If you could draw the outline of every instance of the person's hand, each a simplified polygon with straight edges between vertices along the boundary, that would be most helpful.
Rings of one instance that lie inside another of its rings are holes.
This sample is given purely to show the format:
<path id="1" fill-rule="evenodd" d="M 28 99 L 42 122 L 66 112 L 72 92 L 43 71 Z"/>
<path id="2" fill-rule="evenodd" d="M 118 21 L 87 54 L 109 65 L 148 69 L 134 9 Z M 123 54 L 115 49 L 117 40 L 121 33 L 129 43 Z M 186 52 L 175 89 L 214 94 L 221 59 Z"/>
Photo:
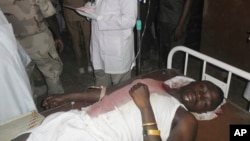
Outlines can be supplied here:
<path id="1" fill-rule="evenodd" d="M 173 41 L 177 41 L 183 36 L 184 32 L 182 27 L 181 26 L 177 26 L 174 32 L 173 37 Z"/>
<path id="2" fill-rule="evenodd" d="M 61 39 L 56 39 L 54 40 L 55 42 L 55 46 L 59 53 L 61 53 L 62 52 L 64 48 L 64 44 Z"/>
<path id="3" fill-rule="evenodd" d="M 67 102 L 67 101 L 64 95 L 62 94 L 58 95 L 53 95 L 49 96 L 46 98 L 44 100 L 42 104 L 43 107 L 47 109 L 53 108 L 61 105 Z"/>
<path id="4" fill-rule="evenodd" d="M 87 7 L 83 6 L 85 7 L 80 7 L 76 9 L 76 12 L 83 16 L 84 16 L 89 20 L 96 20 L 98 16 L 96 13 L 94 8 L 90 7 Z"/>
<path id="5" fill-rule="evenodd" d="M 92 21 L 90 20 L 95 20 L 97 19 L 97 15 L 95 11 L 96 7 L 95 3 L 88 1 L 90 2 L 86 2 L 83 7 L 80 7 L 76 9 L 76 12 L 83 16 L 84 16 L 88 19 L 86 20 Z"/>
<path id="6" fill-rule="evenodd" d="M 150 106 L 150 102 L 149 98 L 150 94 L 148 88 L 148 86 L 144 84 L 140 83 L 138 83 L 132 87 L 129 91 L 129 93 L 132 98 L 139 109 L 149 108 L 148 107 Z"/>

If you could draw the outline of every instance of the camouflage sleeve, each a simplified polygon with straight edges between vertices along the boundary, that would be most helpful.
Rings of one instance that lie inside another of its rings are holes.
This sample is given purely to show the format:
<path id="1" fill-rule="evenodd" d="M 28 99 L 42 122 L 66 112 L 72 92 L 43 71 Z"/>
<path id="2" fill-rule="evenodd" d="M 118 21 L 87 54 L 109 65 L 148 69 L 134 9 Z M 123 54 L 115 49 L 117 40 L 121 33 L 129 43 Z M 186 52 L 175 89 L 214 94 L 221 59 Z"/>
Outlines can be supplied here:
<path id="1" fill-rule="evenodd" d="M 38 6 L 39 6 L 42 13 L 45 18 L 49 17 L 55 14 L 56 12 L 56 11 L 50 0 L 35 0 Z"/>

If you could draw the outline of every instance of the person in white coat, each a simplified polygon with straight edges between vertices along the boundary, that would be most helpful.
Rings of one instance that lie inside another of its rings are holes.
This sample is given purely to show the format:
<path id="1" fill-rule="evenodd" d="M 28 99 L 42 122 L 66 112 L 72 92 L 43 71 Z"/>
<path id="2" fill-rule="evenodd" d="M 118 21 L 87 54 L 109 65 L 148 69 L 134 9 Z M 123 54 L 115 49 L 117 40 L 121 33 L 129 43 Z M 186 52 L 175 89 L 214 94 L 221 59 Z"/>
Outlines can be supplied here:
<path id="1" fill-rule="evenodd" d="M 85 5 L 94 7 L 96 18 L 92 18 L 91 23 L 91 37 L 90 50 L 91 60 L 93 64 L 94 72 L 96 80 L 96 85 L 110 86 L 131 78 L 131 70 L 134 65 L 134 29 L 136 21 L 137 15 L 137 0 L 96 0 L 90 4 L 90 2 Z"/>
<path id="2" fill-rule="evenodd" d="M 19 116 L 35 110 L 36 112 L 37 110 L 36 106 L 33 100 L 32 93 L 29 80 L 26 72 L 25 67 L 30 61 L 29 57 L 16 39 L 14 35 L 12 26 L 7 20 L 0 8 L 0 91 L 1 89 L 0 95 L 1 99 L 0 100 L 0 124 L 1 124 Z"/>

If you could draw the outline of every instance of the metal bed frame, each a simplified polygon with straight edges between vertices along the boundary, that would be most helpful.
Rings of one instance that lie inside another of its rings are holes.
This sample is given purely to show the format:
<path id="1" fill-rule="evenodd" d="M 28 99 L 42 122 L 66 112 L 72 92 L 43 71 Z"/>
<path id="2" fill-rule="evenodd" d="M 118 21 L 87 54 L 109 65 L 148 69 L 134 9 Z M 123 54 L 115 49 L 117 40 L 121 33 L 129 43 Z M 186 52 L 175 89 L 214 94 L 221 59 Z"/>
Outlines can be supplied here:
<path id="1" fill-rule="evenodd" d="M 184 52 L 186 55 L 184 74 L 187 75 L 187 69 L 188 61 L 189 57 L 193 56 L 198 58 L 203 61 L 202 79 L 212 81 L 218 85 L 222 87 L 224 92 L 228 92 L 228 89 L 231 82 L 231 78 L 233 74 L 235 74 L 246 79 L 246 82 L 250 80 L 250 74 L 244 71 L 231 66 L 207 56 L 203 54 L 192 50 L 183 46 L 181 46 L 173 49 L 170 53 L 168 61 L 168 69 L 158 70 L 154 72 L 150 72 L 150 73 L 138 76 L 133 79 L 119 84 L 113 87 L 108 87 L 107 92 L 109 93 L 122 87 L 131 82 L 135 79 L 139 78 L 152 78 L 160 81 L 164 81 L 178 75 L 184 75 L 172 69 L 172 61 L 173 55 L 177 52 Z M 221 107 L 224 112 L 216 118 L 212 120 L 204 121 L 198 121 L 199 125 L 198 128 L 198 132 L 195 141 L 224 141 L 229 140 L 229 125 L 234 124 L 250 124 L 250 113 L 229 101 L 228 101 Z M 206 67 L 209 67 L 209 62 L 219 67 L 219 68 L 226 69 L 226 71 L 229 71 L 228 78 L 225 82 L 218 79 L 206 73 Z M 45 117 L 53 113 L 61 111 L 67 111 L 72 109 L 79 109 L 84 106 L 92 103 L 77 102 L 73 105 L 70 103 L 45 111 L 41 114 L 45 116 Z M 24 141 L 28 138 L 28 134 L 24 134 L 13 140 L 14 141 Z M 100 93 L 98 90 L 95 92 Z M 228 93 L 225 94 L 228 95 Z"/>
<path id="2" fill-rule="evenodd" d="M 233 74 L 248 81 L 248 85 L 246 89 L 244 94 L 249 93 L 250 81 L 250 73 L 235 67 L 216 59 L 211 57 L 204 54 L 191 49 L 184 46 L 175 46 L 170 52 L 168 56 L 167 64 L 167 68 L 170 69 L 172 69 L 172 63 L 173 57 L 176 52 L 184 52 L 185 54 L 184 70 L 183 74 L 186 75 L 187 75 L 187 71 L 188 61 L 190 57 L 191 56 L 192 56 L 200 60 L 201 61 L 203 61 L 202 74 L 201 79 L 203 80 L 207 80 L 211 81 L 217 85 L 223 90 L 225 98 L 228 98 L 229 87 L 230 87 L 232 76 Z M 228 72 L 226 82 L 223 81 L 218 79 L 215 77 L 207 73 L 206 68 L 208 64 L 211 64 L 217 67 L 226 72 Z M 250 111 L 250 106 L 249 108 L 249 113 Z"/>

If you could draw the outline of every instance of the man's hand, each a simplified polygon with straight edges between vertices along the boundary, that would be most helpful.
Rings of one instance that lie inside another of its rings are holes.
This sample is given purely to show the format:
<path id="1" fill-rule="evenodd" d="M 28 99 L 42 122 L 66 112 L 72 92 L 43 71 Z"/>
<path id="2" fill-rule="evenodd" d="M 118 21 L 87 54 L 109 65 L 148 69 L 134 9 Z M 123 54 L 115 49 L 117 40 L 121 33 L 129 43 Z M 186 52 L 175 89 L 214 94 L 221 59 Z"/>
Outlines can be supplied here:
<path id="1" fill-rule="evenodd" d="M 55 42 L 55 46 L 59 53 L 61 53 L 62 52 L 64 48 L 64 44 L 61 39 L 56 39 L 54 40 Z"/>
<path id="2" fill-rule="evenodd" d="M 172 39 L 173 41 L 177 41 L 183 36 L 184 32 L 183 27 L 179 26 L 178 25 L 174 31 L 174 33 Z"/>
<path id="3" fill-rule="evenodd" d="M 138 83 L 132 87 L 129 91 L 129 93 L 132 98 L 139 109 L 141 109 L 148 108 L 150 105 L 149 95 L 150 95 L 149 93 L 148 86 L 144 84 L 140 83 Z"/>
<path id="4" fill-rule="evenodd" d="M 47 109 L 53 108 L 61 105 L 67 102 L 66 98 L 64 97 L 66 96 L 59 94 L 61 95 L 54 95 L 48 96 L 48 97 L 44 99 L 42 106 Z"/>

